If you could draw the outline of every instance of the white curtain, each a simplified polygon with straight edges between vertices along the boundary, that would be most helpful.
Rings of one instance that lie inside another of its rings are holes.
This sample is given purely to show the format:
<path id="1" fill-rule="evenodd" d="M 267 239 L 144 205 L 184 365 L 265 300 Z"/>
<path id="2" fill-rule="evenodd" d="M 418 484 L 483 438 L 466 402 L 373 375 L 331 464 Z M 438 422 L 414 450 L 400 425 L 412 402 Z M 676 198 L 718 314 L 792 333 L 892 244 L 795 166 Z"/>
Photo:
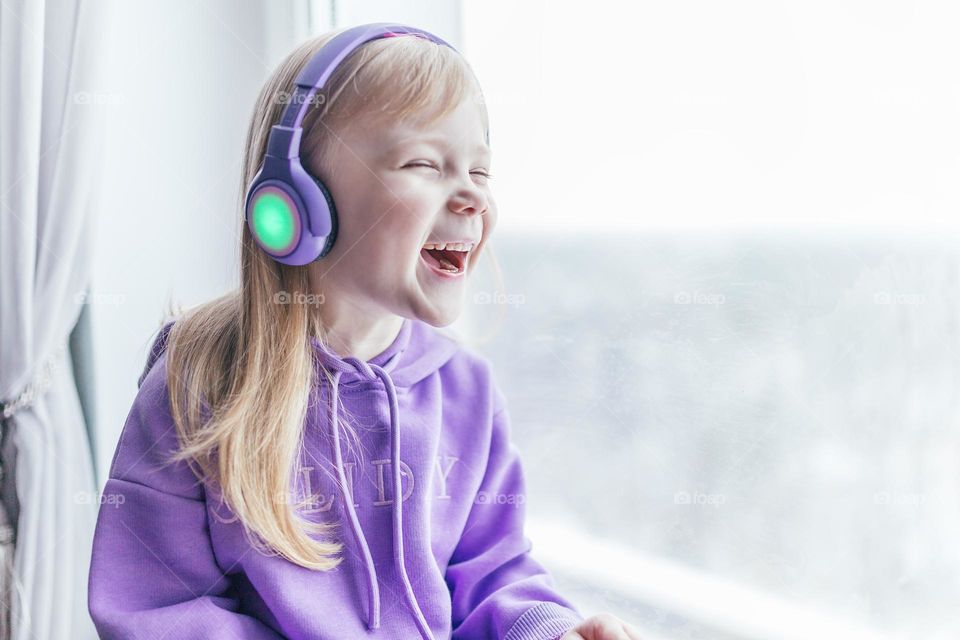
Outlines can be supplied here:
<path id="1" fill-rule="evenodd" d="M 98 502 L 89 442 L 66 343 L 82 308 L 90 270 L 92 227 L 94 223 L 106 100 L 111 99 L 108 88 L 99 86 L 104 2 L 75 0 L 3 0 L 0 6 L 0 180 L 0 398 L 12 416 L 3 421 L 4 501 L 16 534 L 9 595 L 9 637 L 19 640 L 73 640 L 97 637 L 87 609 L 87 576 Z"/>

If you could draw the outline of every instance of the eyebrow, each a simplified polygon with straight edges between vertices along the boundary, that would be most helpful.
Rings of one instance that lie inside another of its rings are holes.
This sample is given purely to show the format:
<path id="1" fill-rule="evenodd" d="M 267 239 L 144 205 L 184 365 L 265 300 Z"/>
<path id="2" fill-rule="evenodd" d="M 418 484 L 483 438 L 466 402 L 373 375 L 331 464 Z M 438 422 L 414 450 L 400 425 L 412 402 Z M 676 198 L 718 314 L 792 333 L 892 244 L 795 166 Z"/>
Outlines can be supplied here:
<path id="1" fill-rule="evenodd" d="M 424 143 L 439 148 L 445 149 L 447 146 L 446 139 L 436 136 L 412 136 L 396 141 L 395 148 L 416 143 Z M 487 144 L 478 144 L 472 149 L 473 153 L 480 154 L 492 155 L 492 150 Z"/>

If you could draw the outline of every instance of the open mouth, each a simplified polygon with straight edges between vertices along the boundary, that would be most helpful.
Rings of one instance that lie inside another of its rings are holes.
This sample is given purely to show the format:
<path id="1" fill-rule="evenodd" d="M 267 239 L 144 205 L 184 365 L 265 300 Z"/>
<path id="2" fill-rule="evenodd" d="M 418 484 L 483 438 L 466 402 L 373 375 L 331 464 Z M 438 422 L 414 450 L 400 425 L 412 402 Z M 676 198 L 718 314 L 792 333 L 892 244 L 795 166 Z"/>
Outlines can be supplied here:
<path id="1" fill-rule="evenodd" d="M 462 274 L 465 270 L 469 254 L 474 247 L 473 243 L 426 243 L 420 252 L 422 259 L 432 268 L 439 273 L 453 275 Z"/>

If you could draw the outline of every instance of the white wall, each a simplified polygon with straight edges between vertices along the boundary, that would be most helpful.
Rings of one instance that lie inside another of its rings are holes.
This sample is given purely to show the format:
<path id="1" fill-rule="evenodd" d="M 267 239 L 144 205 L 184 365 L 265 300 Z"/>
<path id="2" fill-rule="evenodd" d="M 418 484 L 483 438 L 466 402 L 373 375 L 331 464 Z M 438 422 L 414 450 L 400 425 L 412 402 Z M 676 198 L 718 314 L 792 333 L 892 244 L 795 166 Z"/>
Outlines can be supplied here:
<path id="1" fill-rule="evenodd" d="M 334 2 L 334 13 L 337 26 L 346 26 L 370 22 L 397 22 L 424 29 L 441 37 L 455 47 L 460 48 L 462 30 L 461 26 L 460 1 L 442 0 L 366 0 L 362 2 Z M 317 4 L 326 4 L 325 0 L 320 0 Z"/>
<path id="2" fill-rule="evenodd" d="M 110 40 L 110 57 L 102 101 L 111 114 L 105 156 L 91 160 L 103 163 L 106 176 L 96 235 L 90 312 L 92 329 L 98 475 L 102 487 L 120 433 L 136 392 L 136 383 L 168 298 L 189 307 L 233 287 L 237 278 L 236 260 L 240 219 L 237 206 L 243 138 L 256 93 L 269 70 L 266 59 L 264 19 L 258 2 L 245 3 L 250 10 L 239 11 L 234 2 L 164 3 L 109 0 L 115 27 L 102 34 Z"/>

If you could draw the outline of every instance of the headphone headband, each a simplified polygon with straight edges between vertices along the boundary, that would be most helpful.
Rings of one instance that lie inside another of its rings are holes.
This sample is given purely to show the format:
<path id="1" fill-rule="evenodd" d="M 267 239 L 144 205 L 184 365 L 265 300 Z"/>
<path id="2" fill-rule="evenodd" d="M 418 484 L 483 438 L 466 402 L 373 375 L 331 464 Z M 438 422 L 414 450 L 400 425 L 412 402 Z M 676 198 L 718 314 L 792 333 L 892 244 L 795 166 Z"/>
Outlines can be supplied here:
<path id="1" fill-rule="evenodd" d="M 277 127 L 296 129 L 301 127 L 303 119 L 318 89 L 323 88 L 339 64 L 356 49 L 366 42 L 381 38 L 408 35 L 420 37 L 450 48 L 456 51 L 454 47 L 439 37 L 417 28 L 395 23 L 372 23 L 350 28 L 337 35 L 312 57 L 296 77 L 294 92 Z M 272 148 L 267 152 L 291 158 L 299 155 L 298 148 L 291 149 L 289 145 L 295 142 L 299 145 L 299 140 L 290 135 L 278 141 L 279 148 Z"/>

